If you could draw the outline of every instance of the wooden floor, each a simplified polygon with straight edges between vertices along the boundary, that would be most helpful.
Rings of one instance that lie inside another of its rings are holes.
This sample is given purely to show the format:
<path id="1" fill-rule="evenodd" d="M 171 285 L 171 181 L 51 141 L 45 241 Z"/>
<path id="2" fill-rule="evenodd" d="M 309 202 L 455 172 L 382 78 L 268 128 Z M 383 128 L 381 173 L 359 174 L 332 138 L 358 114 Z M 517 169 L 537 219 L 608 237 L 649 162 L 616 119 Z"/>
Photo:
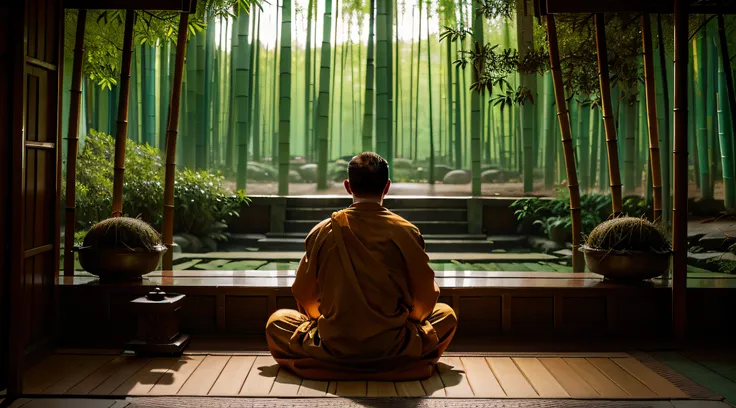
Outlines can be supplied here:
<path id="1" fill-rule="evenodd" d="M 625 353 L 474 354 L 455 354 L 442 359 L 435 374 L 429 380 L 404 382 L 348 381 L 329 382 L 304 380 L 277 366 L 270 355 L 186 355 L 179 358 L 147 358 L 119 355 L 55 354 L 28 370 L 24 380 L 24 394 L 31 396 L 47 395 L 52 396 L 242 396 L 265 397 L 397 397 L 476 398 L 604 399 L 609 400 L 654 399 L 661 400 L 690 398 L 687 394 L 635 358 Z"/>

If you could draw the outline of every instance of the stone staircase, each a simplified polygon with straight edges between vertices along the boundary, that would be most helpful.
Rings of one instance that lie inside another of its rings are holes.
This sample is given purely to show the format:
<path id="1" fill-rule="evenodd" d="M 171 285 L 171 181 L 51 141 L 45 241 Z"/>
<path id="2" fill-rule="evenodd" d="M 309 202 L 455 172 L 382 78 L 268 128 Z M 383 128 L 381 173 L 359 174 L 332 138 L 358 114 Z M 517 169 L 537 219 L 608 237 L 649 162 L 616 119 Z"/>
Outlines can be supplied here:
<path id="1" fill-rule="evenodd" d="M 405 198 L 387 198 L 384 204 L 389 209 L 416 225 L 424 236 L 428 252 L 453 252 L 468 253 L 472 252 L 487 253 L 495 249 L 508 249 L 517 247 L 526 243 L 526 237 L 509 236 L 489 237 L 483 234 L 470 234 L 467 203 L 467 198 L 441 198 L 407 197 Z M 233 234 L 228 245 L 231 250 L 245 247 L 256 248 L 260 251 L 304 251 L 304 238 L 318 222 L 330 217 L 332 213 L 350 205 L 349 198 L 329 197 L 290 197 L 286 200 L 285 217 L 283 231 L 270 232 L 265 235 L 249 234 Z"/>

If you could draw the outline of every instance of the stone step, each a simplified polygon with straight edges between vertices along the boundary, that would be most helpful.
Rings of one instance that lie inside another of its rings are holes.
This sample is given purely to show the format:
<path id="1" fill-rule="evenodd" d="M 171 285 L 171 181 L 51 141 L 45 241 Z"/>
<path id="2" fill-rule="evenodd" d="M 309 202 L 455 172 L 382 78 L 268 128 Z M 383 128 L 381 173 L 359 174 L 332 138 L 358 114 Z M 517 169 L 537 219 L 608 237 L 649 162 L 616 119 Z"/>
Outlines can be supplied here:
<path id="1" fill-rule="evenodd" d="M 424 234 L 463 234 L 468 232 L 468 223 L 465 221 L 420 221 L 414 223 L 420 230 Z M 301 232 L 308 233 L 316 224 L 314 220 L 288 220 L 284 222 L 285 232 Z"/>
<path id="2" fill-rule="evenodd" d="M 476 240 L 485 241 L 489 239 L 485 234 L 423 234 L 424 239 L 443 240 Z M 297 232 L 275 233 L 270 232 L 259 238 L 296 238 L 304 240 L 307 236 L 307 232 Z"/>
<path id="3" fill-rule="evenodd" d="M 425 208 L 429 209 L 442 208 L 456 208 L 463 209 L 467 208 L 467 197 L 432 197 L 410 196 L 389 196 L 384 201 L 384 207 L 391 209 L 416 208 Z M 350 205 L 353 200 L 347 196 L 299 196 L 299 197 L 286 197 L 286 208 L 344 208 Z"/>
<path id="4" fill-rule="evenodd" d="M 467 210 L 464 208 L 439 208 L 400 208 L 392 211 L 411 222 L 426 221 L 467 221 Z M 309 220 L 320 221 L 330 217 L 332 213 L 346 207 L 317 208 L 295 207 L 288 207 L 286 211 L 286 220 Z"/>
<path id="5" fill-rule="evenodd" d="M 434 252 L 481 253 L 488 253 L 495 249 L 493 242 L 480 240 L 443 240 L 425 239 L 428 252 Z M 297 238 L 266 238 L 259 241 L 258 244 L 261 251 L 304 251 L 304 240 Z"/>

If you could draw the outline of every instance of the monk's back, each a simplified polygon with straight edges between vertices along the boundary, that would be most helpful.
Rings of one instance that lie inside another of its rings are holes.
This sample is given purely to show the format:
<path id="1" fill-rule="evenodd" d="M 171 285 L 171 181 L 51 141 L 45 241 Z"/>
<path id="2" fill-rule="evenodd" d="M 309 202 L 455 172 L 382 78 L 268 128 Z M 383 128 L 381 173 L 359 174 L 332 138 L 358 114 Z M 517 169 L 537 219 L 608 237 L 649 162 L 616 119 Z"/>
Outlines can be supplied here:
<path id="1" fill-rule="evenodd" d="M 358 204 L 332 215 L 322 228 L 329 230 L 318 256 L 318 277 L 321 296 L 319 331 L 322 340 L 332 353 L 346 357 L 359 353 L 363 358 L 390 355 L 404 354 L 406 347 L 421 347 L 421 342 L 412 343 L 407 321 L 411 299 L 407 262 L 423 253 L 423 249 L 414 237 L 419 235 L 417 228 L 407 221 L 377 204 Z M 412 350 L 411 355 L 419 351 Z"/>
<path id="2" fill-rule="evenodd" d="M 388 162 L 374 152 L 364 152 L 352 158 L 348 166 L 348 178 L 343 183 L 347 193 L 353 197 L 353 204 L 347 209 L 333 213 L 331 217 L 314 227 L 305 241 L 305 253 L 300 261 L 291 290 L 300 310 L 281 309 L 272 314 L 266 326 L 266 338 L 272 355 L 281 367 L 286 367 L 304 378 L 324 381 L 341 380 L 371 380 L 394 381 L 422 380 L 431 377 L 435 365 L 453 337 L 457 323 L 453 310 L 447 305 L 437 303 L 440 292 L 419 230 L 411 223 L 383 208 L 382 203 L 390 187 Z"/>

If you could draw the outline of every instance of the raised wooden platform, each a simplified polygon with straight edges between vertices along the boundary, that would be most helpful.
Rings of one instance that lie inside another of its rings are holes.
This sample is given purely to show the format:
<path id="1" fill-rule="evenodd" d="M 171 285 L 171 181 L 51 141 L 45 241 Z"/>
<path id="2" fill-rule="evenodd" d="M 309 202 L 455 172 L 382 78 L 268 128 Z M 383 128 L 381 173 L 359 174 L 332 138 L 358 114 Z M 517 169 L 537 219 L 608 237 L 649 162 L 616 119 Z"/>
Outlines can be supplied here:
<path id="1" fill-rule="evenodd" d="M 665 339 L 669 337 L 671 314 L 671 290 L 669 281 L 655 280 L 634 285 L 625 285 L 603 281 L 598 275 L 543 272 L 438 271 L 436 280 L 441 288 L 440 302 L 453 306 L 459 318 L 458 339 L 468 336 L 533 336 L 543 338 L 638 339 Z M 182 331 L 193 336 L 225 336 L 262 335 L 269 315 L 278 308 L 296 308 L 290 288 L 294 278 L 294 270 L 259 271 L 190 271 L 156 272 L 137 283 L 107 285 L 89 277 L 61 277 L 57 289 L 58 300 L 59 344 L 66 347 L 96 347 L 119 348 L 135 334 L 135 318 L 129 309 L 129 301 L 146 293 L 156 285 L 171 293 L 185 293 L 187 297 L 182 312 Z M 730 335 L 736 318 L 730 311 L 736 309 L 736 279 L 688 279 L 688 308 L 693 336 Z"/>
<path id="2" fill-rule="evenodd" d="M 211 355 L 191 354 L 176 358 L 149 358 L 120 355 L 55 354 L 28 370 L 24 377 L 25 395 L 106 396 L 239 396 L 258 397 L 390 397 L 470 398 L 599 399 L 638 399 L 661 400 L 699 398 L 704 394 L 698 386 L 651 359 L 638 359 L 626 353 L 578 353 L 562 354 L 451 354 L 442 358 L 433 376 L 423 381 L 391 382 L 369 381 L 318 381 L 304 380 L 285 370 L 280 369 L 271 356 L 261 353 L 250 355 Z"/>

